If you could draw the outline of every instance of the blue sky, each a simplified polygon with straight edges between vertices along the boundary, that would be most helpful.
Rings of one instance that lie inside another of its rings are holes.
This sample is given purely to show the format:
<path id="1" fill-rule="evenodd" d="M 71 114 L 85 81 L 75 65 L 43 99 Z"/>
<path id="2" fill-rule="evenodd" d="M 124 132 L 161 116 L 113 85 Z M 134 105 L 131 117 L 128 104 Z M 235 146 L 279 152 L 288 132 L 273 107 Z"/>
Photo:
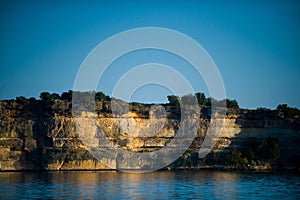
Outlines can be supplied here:
<path id="1" fill-rule="evenodd" d="M 92 49 L 102 41 L 115 34 L 129 29 L 141 27 L 162 27 L 179 31 L 191 37 L 203 46 L 213 59 L 218 67 L 223 79 L 228 98 L 237 99 L 241 107 L 250 108 L 263 107 L 274 108 L 281 103 L 286 103 L 293 107 L 300 107 L 300 92 L 299 88 L 300 66 L 300 4 L 296 1 L 226 1 L 102 1 L 66 1 L 62 3 L 58 1 L 0 1 L 0 23 L 1 27 L 0 38 L 0 99 L 11 99 L 17 96 L 38 97 L 41 91 L 47 91 L 60 93 L 72 89 L 76 74 L 82 62 Z M 113 86 L 120 76 L 135 65 L 150 62 L 169 64 L 185 75 L 196 91 L 203 91 L 208 94 L 204 82 L 196 78 L 191 66 L 183 61 L 165 52 L 150 50 L 131 54 L 116 61 L 99 84 L 98 89 L 111 94 Z M 170 91 L 165 88 L 150 85 L 140 88 L 133 96 L 131 101 L 156 102 L 164 102 Z"/>

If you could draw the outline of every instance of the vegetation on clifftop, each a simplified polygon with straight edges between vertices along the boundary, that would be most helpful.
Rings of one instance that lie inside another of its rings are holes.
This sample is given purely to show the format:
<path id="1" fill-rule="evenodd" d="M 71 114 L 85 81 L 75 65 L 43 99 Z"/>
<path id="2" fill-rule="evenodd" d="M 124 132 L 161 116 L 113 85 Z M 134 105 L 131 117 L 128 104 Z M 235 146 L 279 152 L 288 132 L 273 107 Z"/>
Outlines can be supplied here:
<path id="1" fill-rule="evenodd" d="M 200 106 L 204 106 L 209 107 L 213 104 L 218 107 L 218 105 L 226 105 L 227 108 L 238 109 L 240 108 L 238 103 L 236 99 L 230 100 L 232 99 L 217 100 L 211 97 L 206 97 L 204 93 L 198 92 L 194 95 L 190 94 L 180 97 L 175 95 L 171 95 L 167 96 L 169 102 L 166 104 L 173 106 L 180 106 L 181 103 L 188 104 L 193 104 L 197 102 Z M 61 95 L 57 93 L 41 92 L 39 98 L 44 101 L 64 100 L 68 101 L 72 101 L 72 95 L 78 95 L 86 98 L 82 101 L 87 101 L 94 100 L 98 102 L 105 102 L 110 101 L 115 98 L 113 98 L 107 95 L 102 92 L 97 92 L 93 91 L 89 92 L 79 92 L 70 90 L 61 94 Z M 281 113 L 281 116 L 289 118 L 295 118 L 293 117 L 300 118 L 300 110 L 297 108 L 292 108 L 285 104 L 279 104 L 276 109 L 278 111 Z M 130 102 L 131 105 L 141 107 L 145 105 L 145 104 L 138 102 Z M 29 99 L 23 96 L 16 97 L 16 101 L 23 101 Z M 257 110 L 260 111 L 271 111 L 268 108 L 258 107 Z M 32 97 L 28 100 L 37 100 Z"/>

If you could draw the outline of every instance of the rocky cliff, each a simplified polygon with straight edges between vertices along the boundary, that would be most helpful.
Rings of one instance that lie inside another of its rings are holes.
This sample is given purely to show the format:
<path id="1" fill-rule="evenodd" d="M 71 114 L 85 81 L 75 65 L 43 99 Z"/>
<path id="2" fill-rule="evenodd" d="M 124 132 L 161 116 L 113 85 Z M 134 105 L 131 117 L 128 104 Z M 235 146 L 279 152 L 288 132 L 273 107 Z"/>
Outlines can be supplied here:
<path id="1" fill-rule="evenodd" d="M 151 117 L 151 105 L 131 106 L 130 112 L 123 114 L 116 118 L 109 112 L 110 106 L 108 102 L 96 102 L 96 113 L 83 112 L 75 116 L 72 115 L 72 102 L 60 100 L 47 101 L 22 99 L 24 100 L 12 100 L 0 101 L 0 170 L 4 171 L 13 170 L 95 170 L 118 169 L 130 169 L 139 164 L 134 164 L 137 160 L 128 157 L 127 152 L 154 152 L 167 146 L 172 142 L 180 145 L 181 139 L 175 141 L 180 125 L 181 118 L 178 108 L 165 105 L 165 118 Z M 231 165 L 247 167 L 284 168 L 299 168 L 300 164 L 300 121 L 298 117 L 289 118 L 284 116 L 277 110 L 248 110 L 240 109 L 228 110 L 217 138 L 213 151 L 204 158 L 198 159 L 198 153 L 211 121 L 207 108 L 202 108 L 201 117 L 196 116 L 197 128 L 196 135 L 188 150 L 167 168 L 202 168 L 214 166 L 218 164 L 229 166 Z M 92 151 L 100 144 L 105 149 L 106 155 L 98 158 Z M 263 149 L 271 138 L 277 143 L 269 143 L 275 148 Z M 269 154 L 278 156 L 264 156 L 267 150 Z M 152 165 L 151 163 L 140 164 L 140 166 Z M 165 158 L 154 156 L 153 160 Z M 117 147 L 118 151 L 109 151 Z M 237 157 L 235 161 L 230 157 Z"/>

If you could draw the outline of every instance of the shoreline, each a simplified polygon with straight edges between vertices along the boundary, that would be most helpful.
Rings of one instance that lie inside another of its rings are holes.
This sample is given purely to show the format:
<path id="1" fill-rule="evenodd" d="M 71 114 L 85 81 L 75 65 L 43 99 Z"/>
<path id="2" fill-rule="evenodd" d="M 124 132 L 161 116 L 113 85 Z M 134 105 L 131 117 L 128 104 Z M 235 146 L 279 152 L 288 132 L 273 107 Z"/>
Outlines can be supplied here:
<path id="1" fill-rule="evenodd" d="M 149 173 L 167 171 L 171 172 L 180 171 L 205 171 L 216 172 L 220 171 L 227 172 L 231 172 L 252 173 L 273 173 L 290 172 L 299 173 L 300 175 L 300 168 L 278 168 L 256 169 L 248 169 L 229 167 L 211 167 L 205 166 L 207 167 L 192 167 L 186 168 L 182 167 L 173 169 L 167 168 L 165 168 L 153 171 L 145 172 L 141 170 L 132 170 L 128 169 L 124 170 L 110 169 L 70 169 L 50 170 L 44 169 L 34 170 L 30 169 L 26 170 L 0 170 L 0 175 L 1 173 L 12 172 L 111 172 L 132 173 Z"/>

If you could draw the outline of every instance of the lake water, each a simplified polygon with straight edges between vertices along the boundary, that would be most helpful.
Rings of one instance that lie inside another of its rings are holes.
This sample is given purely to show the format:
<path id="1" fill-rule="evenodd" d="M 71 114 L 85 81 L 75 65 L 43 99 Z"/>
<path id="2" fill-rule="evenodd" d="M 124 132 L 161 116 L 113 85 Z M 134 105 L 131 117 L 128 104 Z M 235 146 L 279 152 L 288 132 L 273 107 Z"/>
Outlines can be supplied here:
<path id="1" fill-rule="evenodd" d="M 0 172 L 0 199 L 102 199 L 300 199 L 300 175 L 291 173 L 254 173 L 199 171 L 162 171 L 150 173 L 140 174 L 116 172 L 82 171 L 60 171 L 56 172 Z"/>

